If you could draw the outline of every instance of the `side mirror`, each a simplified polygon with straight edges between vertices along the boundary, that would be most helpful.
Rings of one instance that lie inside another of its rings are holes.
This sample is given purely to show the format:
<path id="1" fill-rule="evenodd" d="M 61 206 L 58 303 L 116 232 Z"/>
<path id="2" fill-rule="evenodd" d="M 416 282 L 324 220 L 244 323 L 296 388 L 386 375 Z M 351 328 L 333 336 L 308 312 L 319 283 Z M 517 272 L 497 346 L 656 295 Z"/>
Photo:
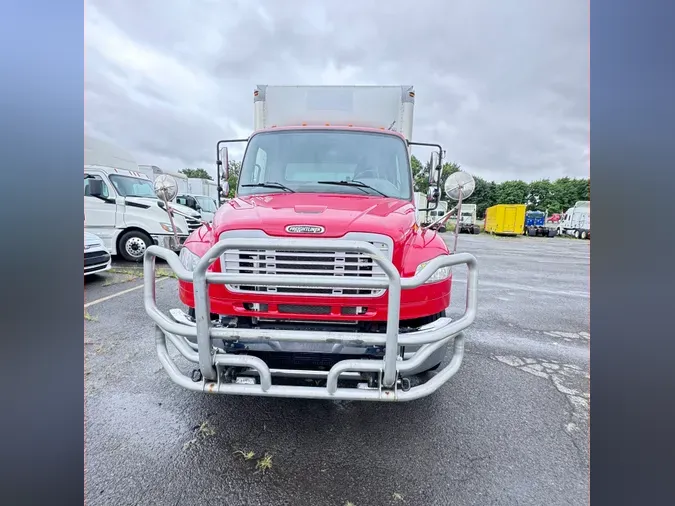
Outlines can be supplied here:
<path id="1" fill-rule="evenodd" d="M 229 183 L 226 179 L 223 184 L 223 185 L 218 187 L 219 192 L 222 197 L 226 197 L 229 193 L 230 188 L 229 187 Z"/>
<path id="2" fill-rule="evenodd" d="M 434 151 L 431 155 L 430 162 L 429 178 L 429 182 L 430 186 L 437 184 L 440 178 L 440 173 L 442 168 L 440 164 L 440 160 L 439 153 Z"/>
<path id="3" fill-rule="evenodd" d="M 229 177 L 229 155 L 227 147 L 222 147 L 220 150 L 219 162 L 220 160 L 222 167 L 222 178 L 228 181 Z"/>
<path id="4" fill-rule="evenodd" d="M 428 202 L 435 202 L 439 199 L 440 195 L 439 189 L 438 188 L 434 186 L 435 187 L 430 187 L 428 191 L 427 198 Z"/>
<path id="5" fill-rule="evenodd" d="M 91 178 L 89 181 L 89 192 L 90 196 L 95 197 L 103 197 L 103 182 L 99 179 Z"/>

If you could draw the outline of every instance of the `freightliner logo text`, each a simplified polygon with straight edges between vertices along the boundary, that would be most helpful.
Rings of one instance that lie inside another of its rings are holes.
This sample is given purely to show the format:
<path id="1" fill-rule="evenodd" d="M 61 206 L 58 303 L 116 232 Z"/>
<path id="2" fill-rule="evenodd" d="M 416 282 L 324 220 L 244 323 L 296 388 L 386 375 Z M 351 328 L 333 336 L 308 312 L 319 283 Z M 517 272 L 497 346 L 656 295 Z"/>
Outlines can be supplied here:
<path id="1" fill-rule="evenodd" d="M 285 228 L 287 233 L 296 234 L 321 234 L 325 232 L 325 228 L 321 226 L 307 225 L 290 225 Z"/>

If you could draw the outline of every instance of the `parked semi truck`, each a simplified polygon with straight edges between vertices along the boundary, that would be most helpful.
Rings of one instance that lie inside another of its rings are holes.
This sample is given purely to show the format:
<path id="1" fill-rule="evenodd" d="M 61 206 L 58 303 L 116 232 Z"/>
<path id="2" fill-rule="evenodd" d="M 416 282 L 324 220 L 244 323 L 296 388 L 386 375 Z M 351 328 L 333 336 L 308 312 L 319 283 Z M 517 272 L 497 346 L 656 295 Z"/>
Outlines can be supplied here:
<path id="1" fill-rule="evenodd" d="M 484 230 L 488 233 L 498 235 L 519 235 L 523 233 L 524 229 L 525 214 L 526 208 L 526 204 L 499 204 L 486 209 Z"/>
<path id="2" fill-rule="evenodd" d="M 571 235 L 576 238 L 585 239 L 590 239 L 590 201 L 577 201 L 575 205 L 566 211 L 558 224 L 557 230 L 559 235 Z"/>
<path id="3" fill-rule="evenodd" d="M 432 210 L 427 213 L 427 223 L 431 224 L 432 223 L 438 220 L 446 214 L 448 210 L 448 205 L 447 201 L 441 200 L 436 208 L 437 209 Z M 442 233 L 446 232 L 446 222 L 440 224 L 433 227 Z"/>
<path id="4" fill-rule="evenodd" d="M 121 255 L 125 260 L 140 262 L 147 248 L 154 244 L 178 250 L 190 232 L 197 230 L 201 225 L 201 217 L 198 212 L 172 203 L 173 209 L 183 212 L 184 216 L 167 216 L 165 204 L 156 197 L 153 186 L 153 182 L 147 174 L 139 168 L 131 155 L 123 149 L 110 143 L 91 137 L 85 137 L 84 162 L 84 190 L 85 230 L 100 237 L 108 251 L 113 255 Z"/>
<path id="5" fill-rule="evenodd" d="M 461 211 L 461 217 L 458 218 L 459 233 L 465 233 L 476 234 L 480 233 L 480 228 L 477 224 L 477 204 L 462 204 Z"/>
<path id="6" fill-rule="evenodd" d="M 523 234 L 529 236 L 556 237 L 556 229 L 551 226 L 547 226 L 546 221 L 546 213 L 532 210 L 525 213 L 525 221 Z"/>
<path id="7" fill-rule="evenodd" d="M 160 361 L 171 379 L 186 388 L 209 393 L 351 400 L 407 401 L 429 395 L 454 375 L 460 367 L 464 351 L 463 331 L 475 320 L 477 300 L 476 258 L 467 253 L 451 253 L 436 231 L 418 226 L 411 169 L 410 147 L 420 145 L 434 148 L 436 162 L 429 173 L 432 201 L 440 199 L 442 147 L 434 143 L 418 143 L 411 140 L 415 93 L 411 86 L 258 86 L 254 92 L 254 132 L 247 138 L 217 142 L 217 169 L 228 175 L 228 145 L 235 142 L 247 143 L 235 197 L 219 207 L 212 224 L 192 232 L 179 256 L 164 248 L 150 247 L 145 258 L 145 307 L 156 326 L 156 345 Z M 166 316 L 155 304 L 155 258 L 165 259 L 179 279 L 179 297 L 188 309 L 175 308 Z M 466 312 L 455 321 L 445 314 L 450 302 L 453 265 L 468 265 Z M 188 376 L 179 371 L 167 349 L 167 340 L 196 368 Z M 171 197 L 169 189 L 161 190 L 166 198 Z"/>
<path id="8" fill-rule="evenodd" d="M 418 225 L 422 226 L 428 223 L 426 207 L 427 209 L 427 196 L 422 192 L 414 192 L 414 201 L 416 217 L 416 221 Z"/>

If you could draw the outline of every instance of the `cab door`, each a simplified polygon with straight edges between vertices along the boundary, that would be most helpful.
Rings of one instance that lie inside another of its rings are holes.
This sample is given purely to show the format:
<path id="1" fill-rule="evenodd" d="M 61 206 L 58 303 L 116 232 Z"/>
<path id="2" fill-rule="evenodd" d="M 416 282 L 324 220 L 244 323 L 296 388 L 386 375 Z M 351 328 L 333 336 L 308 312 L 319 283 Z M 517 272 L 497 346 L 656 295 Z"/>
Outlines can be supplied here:
<path id="1" fill-rule="evenodd" d="M 104 179 L 99 174 L 85 171 L 84 176 L 84 198 L 85 226 L 88 231 L 100 237 L 103 241 L 106 248 L 111 251 L 116 229 L 117 215 L 117 211 L 116 196 L 114 192 Z M 89 183 L 93 178 L 102 182 L 102 193 L 101 197 L 95 197 L 91 195 Z"/>

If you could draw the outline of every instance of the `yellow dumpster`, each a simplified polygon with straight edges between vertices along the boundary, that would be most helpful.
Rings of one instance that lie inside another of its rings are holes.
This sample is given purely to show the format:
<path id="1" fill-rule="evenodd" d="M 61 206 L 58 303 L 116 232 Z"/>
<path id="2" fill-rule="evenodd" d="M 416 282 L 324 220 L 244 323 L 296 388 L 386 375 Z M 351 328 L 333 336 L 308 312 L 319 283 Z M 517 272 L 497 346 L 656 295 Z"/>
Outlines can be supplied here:
<path id="1" fill-rule="evenodd" d="M 499 204 L 486 209 L 484 230 L 488 233 L 502 235 L 523 235 L 526 209 L 526 204 Z"/>

